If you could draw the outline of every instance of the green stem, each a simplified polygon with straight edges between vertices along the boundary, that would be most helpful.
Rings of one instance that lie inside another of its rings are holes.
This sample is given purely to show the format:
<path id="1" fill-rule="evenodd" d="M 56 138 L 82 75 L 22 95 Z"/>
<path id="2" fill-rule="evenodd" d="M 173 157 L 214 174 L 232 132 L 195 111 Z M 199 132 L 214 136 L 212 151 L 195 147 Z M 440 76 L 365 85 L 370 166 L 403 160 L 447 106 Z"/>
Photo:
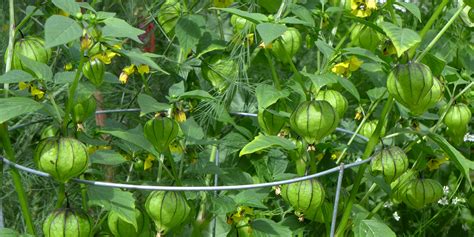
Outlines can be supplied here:
<path id="1" fill-rule="evenodd" d="M 34 7 L 36 8 L 32 11 L 22 19 L 22 21 L 16 26 L 15 33 L 21 29 L 35 13 L 41 8 L 38 7 Z"/>
<path id="2" fill-rule="evenodd" d="M 84 51 L 85 50 L 81 50 L 80 55 L 80 62 L 77 70 L 75 76 L 74 80 L 72 84 L 69 89 L 69 93 L 67 103 L 66 105 L 64 118 L 63 123 L 63 135 L 67 134 L 68 123 L 70 122 L 70 113 L 73 106 L 75 94 L 76 91 L 79 83 L 80 77 L 81 79 L 82 69 L 85 62 Z"/>
<path id="3" fill-rule="evenodd" d="M 88 207 L 87 200 L 87 189 L 85 184 L 80 184 L 81 191 L 82 207 L 84 211 L 87 211 Z M 85 179 L 85 177 L 83 173 L 80 177 L 81 179 Z"/>
<path id="4" fill-rule="evenodd" d="M 13 167 L 10 167 L 10 171 L 13 181 L 14 186 L 18 196 L 18 198 L 23 216 L 27 229 L 27 233 L 32 234 L 30 235 L 35 235 L 35 230 L 30 211 L 29 212 L 28 203 L 25 191 L 22 185 L 21 177 L 17 169 Z M 4 123 L 0 123 L 0 139 L 5 151 L 7 157 L 11 162 L 16 162 L 15 152 L 11 143 L 8 131 L 8 126 Z"/>
<path id="5" fill-rule="evenodd" d="M 382 129 L 385 125 L 390 111 L 394 103 L 393 97 L 390 94 L 383 108 L 380 119 L 374 132 L 370 138 L 368 143 L 362 156 L 362 161 L 370 157 L 376 146 L 379 141 L 380 136 Z M 341 219 L 340 223 L 336 232 L 336 236 L 342 236 L 345 231 L 346 226 L 349 219 L 356 196 L 366 169 L 367 167 L 367 162 L 359 167 L 357 175 L 353 185 L 349 199 Z"/>
<path id="6" fill-rule="evenodd" d="M 222 18 L 220 12 L 220 10 L 217 10 L 217 11 L 216 15 L 217 13 L 218 24 L 220 36 L 220 39 L 223 40 L 225 39 L 224 34 L 223 27 Z"/>
<path id="7" fill-rule="evenodd" d="M 428 52 L 437 42 L 441 37 L 453 23 L 456 19 L 461 13 L 463 9 L 464 9 L 466 5 L 464 3 L 455 13 L 446 24 L 438 33 L 435 37 L 430 43 L 422 52 L 417 58 L 416 61 L 419 62 L 423 59 L 423 58 Z"/>
<path id="8" fill-rule="evenodd" d="M 55 207 L 57 208 L 61 208 L 63 204 L 66 197 L 65 192 L 65 184 L 63 183 L 59 183 L 58 186 L 58 195 L 56 205 Z"/>
<path id="9" fill-rule="evenodd" d="M 162 172 L 164 164 L 163 163 L 164 159 L 164 155 L 162 154 L 161 153 L 158 159 L 159 159 L 158 169 L 157 180 L 155 180 L 159 183 L 161 180 Z"/>
<path id="10" fill-rule="evenodd" d="M 6 54 L 6 64 L 5 73 L 9 72 L 11 68 L 14 47 L 15 31 L 14 7 L 14 2 L 13 0 L 9 0 L 9 22 L 10 20 L 9 35 L 8 46 Z M 9 91 L 9 83 L 4 83 L 5 97 L 5 98 L 8 97 Z"/>
<path id="11" fill-rule="evenodd" d="M 264 49 L 264 53 L 268 61 L 272 75 L 272 80 L 273 78 L 274 85 L 277 90 L 281 90 L 280 80 L 277 73 L 271 57 L 267 49 Z"/>
<path id="12" fill-rule="evenodd" d="M 444 8 L 450 1 L 451 0 L 442 0 L 442 1 L 438 6 L 433 14 L 423 28 L 419 33 L 420 38 L 423 39 L 426 34 L 431 27 L 438 18 Z M 412 47 L 409 52 L 409 58 L 411 58 L 415 55 L 416 51 L 416 47 Z"/>

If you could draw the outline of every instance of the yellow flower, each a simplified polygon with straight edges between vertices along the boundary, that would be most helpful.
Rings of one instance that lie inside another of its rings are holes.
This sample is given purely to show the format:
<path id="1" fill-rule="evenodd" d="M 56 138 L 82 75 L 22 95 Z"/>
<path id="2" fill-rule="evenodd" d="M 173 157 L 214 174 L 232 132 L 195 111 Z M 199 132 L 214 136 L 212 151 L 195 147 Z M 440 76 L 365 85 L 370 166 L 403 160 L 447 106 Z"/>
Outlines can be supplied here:
<path id="1" fill-rule="evenodd" d="M 73 67 L 72 64 L 73 63 L 66 63 L 68 64 L 64 65 L 64 70 L 67 71 L 71 71 Z"/>
<path id="2" fill-rule="evenodd" d="M 363 61 L 359 60 L 357 57 L 353 56 L 352 55 L 348 61 L 349 63 L 349 70 L 352 72 L 357 70 L 363 63 Z"/>
<path id="3" fill-rule="evenodd" d="M 357 57 L 353 56 L 352 56 L 347 60 L 339 63 L 334 66 L 333 67 L 331 71 L 336 74 L 338 75 L 345 76 L 345 77 L 349 76 L 351 72 L 358 70 L 359 68 L 363 63 L 363 61 L 359 60 Z"/>
<path id="4" fill-rule="evenodd" d="M 213 2 L 215 7 L 221 8 L 225 8 L 231 5 L 234 1 L 232 0 L 214 0 Z"/>
<path id="5" fill-rule="evenodd" d="M 434 170 L 439 169 L 439 168 L 442 164 L 447 162 L 449 159 L 446 157 L 440 157 L 442 158 L 438 158 L 429 160 L 427 165 L 429 169 L 429 171 L 433 171 Z"/>
<path id="6" fill-rule="evenodd" d="M 34 86 L 32 86 L 31 89 L 30 93 L 32 93 L 30 94 L 36 98 L 36 99 L 40 99 L 44 97 L 45 92 L 41 90 Z"/>
<path id="7" fill-rule="evenodd" d="M 90 58 L 93 59 L 97 58 L 99 59 L 105 64 L 111 64 L 112 59 L 119 54 L 111 50 L 105 50 L 105 52 L 100 53 L 93 56 Z M 112 46 L 115 48 L 116 48 L 116 46 Z"/>
<path id="8" fill-rule="evenodd" d="M 150 71 L 150 69 L 148 65 L 142 64 L 143 65 L 139 65 L 137 68 L 138 73 L 142 75 L 146 73 L 149 73 Z"/>
<path id="9" fill-rule="evenodd" d="M 23 82 L 19 82 L 19 89 L 21 90 L 28 89 L 30 86 L 30 84 Z"/>
<path id="10" fill-rule="evenodd" d="M 119 81 L 123 84 L 126 84 L 128 81 L 129 75 L 124 72 L 122 72 L 119 77 Z"/>
<path id="11" fill-rule="evenodd" d="M 357 111 L 355 115 L 354 119 L 358 120 L 362 119 L 363 116 L 361 112 Z"/>
<path id="12" fill-rule="evenodd" d="M 149 154 L 146 159 L 144 163 L 144 170 L 147 170 L 151 168 L 153 164 L 152 162 L 156 159 L 153 155 Z"/>
<path id="13" fill-rule="evenodd" d="M 345 62 L 340 62 L 342 63 L 339 63 L 334 66 L 333 67 L 331 71 L 336 74 L 339 75 L 344 76 L 348 73 L 349 69 L 349 63 Z"/>
<path id="14" fill-rule="evenodd" d="M 128 66 L 123 69 L 122 71 L 128 75 L 129 75 L 133 74 L 136 70 L 136 66 L 133 64 L 132 64 Z"/>
<path id="15" fill-rule="evenodd" d="M 81 50 L 86 50 L 90 48 L 92 44 L 92 42 L 87 34 L 85 34 L 82 38 L 80 44 Z"/>
<path id="16" fill-rule="evenodd" d="M 364 18 L 370 16 L 372 13 L 372 11 L 377 9 L 376 3 L 375 0 L 351 0 L 351 4 L 352 14 L 358 17 Z"/>

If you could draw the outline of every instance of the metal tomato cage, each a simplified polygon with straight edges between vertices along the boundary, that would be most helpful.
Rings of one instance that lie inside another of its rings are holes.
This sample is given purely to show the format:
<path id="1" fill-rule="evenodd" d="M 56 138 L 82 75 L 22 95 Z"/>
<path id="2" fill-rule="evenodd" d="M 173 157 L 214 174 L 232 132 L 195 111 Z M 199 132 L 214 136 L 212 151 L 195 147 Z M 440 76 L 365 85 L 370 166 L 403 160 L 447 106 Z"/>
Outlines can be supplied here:
<path id="1" fill-rule="evenodd" d="M 120 188 L 134 190 L 149 190 L 172 191 L 213 191 L 216 197 L 219 191 L 230 190 L 235 190 L 256 189 L 294 183 L 304 181 L 338 172 L 338 177 L 336 189 L 330 233 L 330 236 L 333 237 L 335 232 L 337 213 L 344 170 L 350 168 L 355 167 L 370 162 L 371 158 L 367 159 L 361 160 L 348 164 L 341 163 L 339 166 L 317 173 L 295 178 L 285 180 L 255 184 L 233 185 L 218 185 L 218 174 L 214 175 L 214 186 L 170 186 L 148 185 L 138 185 L 123 183 L 117 183 L 87 180 L 74 178 L 70 180 L 74 182 L 96 186 L 114 188 Z M 41 171 L 23 166 L 13 162 L 2 156 L 0 156 L 0 162 L 3 162 L 8 165 L 22 171 L 44 177 L 50 177 L 49 174 Z M 96 111 L 96 114 L 121 113 L 130 112 L 139 112 L 140 108 L 133 108 L 131 109 L 124 109 L 104 110 Z M 368 138 L 345 129 L 337 127 L 336 131 L 352 135 L 355 135 L 367 143 Z M 234 112 L 233 115 L 255 117 L 258 115 L 252 113 Z M 12 127 L 10 130 L 12 130 L 33 124 L 37 122 L 43 122 L 46 120 L 38 120 L 38 121 Z M 3 228 L 3 209 L 0 202 L 0 228 Z M 215 165 L 219 167 L 219 150 L 217 150 L 215 157 Z M 212 236 L 215 236 L 216 226 L 216 218 L 213 221 L 213 227 Z"/>

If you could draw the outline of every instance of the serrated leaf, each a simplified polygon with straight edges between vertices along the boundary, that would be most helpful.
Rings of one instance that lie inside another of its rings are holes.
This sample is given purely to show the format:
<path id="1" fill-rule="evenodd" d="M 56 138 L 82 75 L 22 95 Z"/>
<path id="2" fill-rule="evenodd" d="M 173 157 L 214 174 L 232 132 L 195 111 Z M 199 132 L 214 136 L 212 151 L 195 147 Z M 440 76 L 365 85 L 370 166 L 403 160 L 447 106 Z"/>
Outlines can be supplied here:
<path id="1" fill-rule="evenodd" d="M 472 187 L 472 184 L 470 174 L 470 170 L 474 170 L 474 161 L 469 160 L 460 152 L 448 142 L 445 138 L 440 135 L 433 133 L 428 133 L 427 136 L 433 141 L 448 155 L 450 159 L 461 172 L 463 175 L 467 180 L 469 185 Z"/>
<path id="2" fill-rule="evenodd" d="M 354 237 L 377 237 L 381 236 L 388 237 L 396 237 L 396 234 L 384 223 L 378 220 L 363 220 L 355 224 L 354 231 Z"/>
<path id="3" fill-rule="evenodd" d="M 256 87 L 255 91 L 259 110 L 261 110 L 265 109 L 278 101 L 279 99 L 288 97 L 291 94 L 286 90 L 277 90 L 274 86 L 263 84 L 261 84 Z"/>
<path id="4" fill-rule="evenodd" d="M 98 164 L 108 165 L 112 165 L 112 166 L 121 164 L 127 161 L 121 154 L 116 152 L 117 151 L 109 150 L 97 150 L 90 156 L 91 162 L 91 163 Z"/>
<path id="5" fill-rule="evenodd" d="M 338 82 L 337 75 L 331 73 L 321 74 L 312 74 L 305 72 L 301 72 L 302 75 L 309 78 L 316 87 L 320 88 L 327 85 L 334 84 Z"/>
<path id="6" fill-rule="evenodd" d="M 286 139 L 281 137 L 275 136 L 268 136 L 261 134 L 256 137 L 253 140 L 243 147 L 239 154 L 239 156 L 241 156 L 257 152 L 268 149 L 272 147 L 280 147 L 286 150 L 291 150 L 296 149 L 296 147 L 293 143 Z"/>
<path id="7" fill-rule="evenodd" d="M 25 67 L 29 69 L 35 74 L 37 78 L 43 80 L 48 81 L 52 80 L 53 74 L 51 68 L 47 65 L 46 64 L 35 61 L 25 56 L 21 55 L 19 55 L 20 58 Z"/>
<path id="8" fill-rule="evenodd" d="M 68 13 L 72 15 L 76 15 L 75 14 L 80 12 L 80 9 L 79 4 L 77 4 L 75 0 L 52 0 L 52 3 L 59 8 Z"/>
<path id="9" fill-rule="evenodd" d="M 146 32 L 142 30 L 132 26 L 122 19 L 112 17 L 104 20 L 103 22 L 105 25 L 102 29 L 103 36 L 108 37 L 114 37 L 123 38 L 123 37 L 131 39 L 139 43 L 143 43 L 142 42 L 138 37 L 140 35 Z"/>
<path id="10" fill-rule="evenodd" d="M 182 99 L 193 98 L 205 100 L 210 99 L 211 99 L 215 98 L 206 91 L 202 90 L 192 90 L 194 91 L 190 91 L 182 93 L 179 97 L 179 99 Z"/>
<path id="11" fill-rule="evenodd" d="M 267 45 L 268 45 L 286 32 L 288 28 L 284 25 L 271 23 L 261 23 L 256 26 L 257 31 L 261 37 L 266 46 Z"/>
<path id="12" fill-rule="evenodd" d="M 132 62 L 136 65 L 144 64 L 167 75 L 169 75 L 169 73 L 162 69 L 157 63 L 152 60 L 153 57 L 157 57 L 157 55 L 148 53 L 137 52 L 133 51 L 127 51 L 123 50 L 122 53 L 129 57 Z"/>
<path id="13" fill-rule="evenodd" d="M 202 28 L 205 24 L 205 20 L 203 16 L 197 15 L 190 15 L 184 16 L 179 18 L 175 27 L 175 34 L 178 40 L 180 47 L 184 49 L 185 52 L 195 48 L 198 44 L 203 32 Z"/>
<path id="14" fill-rule="evenodd" d="M 52 47 L 64 44 L 80 38 L 82 34 L 82 29 L 77 22 L 67 17 L 59 15 L 53 15 L 46 20 L 45 27 L 45 47 Z"/>
<path id="15" fill-rule="evenodd" d="M 263 22 L 268 21 L 268 17 L 263 14 L 259 13 L 251 13 L 247 11 L 243 11 L 235 8 L 210 8 L 213 9 L 218 9 L 222 11 L 229 12 L 229 13 L 237 15 L 250 21 L 257 24 Z"/>
<path id="16" fill-rule="evenodd" d="M 349 80 L 345 78 L 339 77 L 337 79 L 340 85 L 351 94 L 359 101 L 360 101 L 360 95 L 357 89 L 353 83 Z"/>
<path id="17" fill-rule="evenodd" d="M 140 116 L 143 116 L 149 113 L 158 112 L 160 112 L 166 110 L 170 108 L 170 104 L 161 103 L 157 101 L 152 97 L 148 95 L 144 94 L 139 94 L 138 98 L 137 99 L 139 106 L 141 110 L 140 112 Z"/>
<path id="18" fill-rule="evenodd" d="M 252 231 L 253 236 L 257 237 L 276 236 L 293 236 L 292 232 L 289 227 L 281 225 L 282 224 L 277 223 L 270 219 L 262 218 L 257 218 L 251 222 L 251 224 L 253 232 Z"/>
<path id="19" fill-rule="evenodd" d="M 397 53 L 399 57 L 406 51 L 417 44 L 421 42 L 420 36 L 414 31 L 410 29 L 406 28 L 402 28 L 387 22 L 383 22 L 379 24 L 383 30 L 390 39 L 396 49 Z"/>
<path id="20" fill-rule="evenodd" d="M 0 84 L 3 83 L 13 83 L 26 82 L 33 81 L 34 79 L 31 74 L 21 70 L 12 70 L 0 76 Z"/>
<path id="21" fill-rule="evenodd" d="M 101 130 L 98 132 L 109 134 L 130 143 L 135 145 L 153 154 L 158 156 L 153 146 L 144 136 L 142 127 L 140 125 L 135 128 L 124 131 L 120 130 Z"/>
<path id="22" fill-rule="evenodd" d="M 237 205 L 242 205 L 259 208 L 266 209 L 268 208 L 261 202 L 269 195 L 270 191 L 267 187 L 262 189 L 254 189 L 246 190 L 242 191 L 236 195 L 233 199 Z"/>
<path id="23" fill-rule="evenodd" d="M 16 117 L 24 114 L 31 113 L 43 108 L 43 104 L 39 103 L 32 99 L 23 97 L 12 97 L 8 98 L 0 98 L 0 123 L 6 122 Z"/>
<path id="24" fill-rule="evenodd" d="M 116 212 L 121 219 L 133 225 L 137 230 L 137 222 L 135 214 L 135 199 L 132 193 L 115 188 L 102 187 L 94 186 L 88 186 L 87 191 L 88 197 L 89 199 L 88 204 L 92 206 L 98 206 L 103 208 L 108 211 L 112 211 Z"/>
<path id="25" fill-rule="evenodd" d="M 399 5 L 403 7 L 411 13 L 421 22 L 421 13 L 417 5 L 413 3 L 403 2 L 395 2 L 393 3 Z"/>
<path id="26" fill-rule="evenodd" d="M 355 55 L 367 58 L 375 62 L 385 64 L 387 63 L 372 52 L 366 49 L 357 47 L 352 47 L 354 48 L 347 48 L 343 49 L 343 55 Z"/>

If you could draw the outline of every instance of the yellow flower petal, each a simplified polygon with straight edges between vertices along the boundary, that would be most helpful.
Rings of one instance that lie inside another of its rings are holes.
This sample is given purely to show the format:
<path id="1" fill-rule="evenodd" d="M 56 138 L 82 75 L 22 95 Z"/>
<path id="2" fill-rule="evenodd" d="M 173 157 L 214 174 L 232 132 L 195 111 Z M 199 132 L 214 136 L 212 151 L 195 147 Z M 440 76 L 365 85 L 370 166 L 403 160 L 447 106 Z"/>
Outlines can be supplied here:
<path id="1" fill-rule="evenodd" d="M 143 65 L 139 65 L 137 68 L 138 73 L 142 75 L 146 73 L 149 73 L 150 71 L 150 69 L 148 65 L 142 64 Z"/>
<path id="2" fill-rule="evenodd" d="M 122 72 L 119 77 L 119 81 L 123 84 L 126 84 L 128 81 L 129 75 L 127 73 L 123 72 Z"/>
<path id="3" fill-rule="evenodd" d="M 442 158 L 438 158 L 429 160 L 427 165 L 430 171 L 432 171 L 440 168 L 440 166 L 448 161 L 448 158 L 444 157 L 440 157 Z"/>
<path id="4" fill-rule="evenodd" d="M 350 56 L 352 57 L 348 60 L 349 66 L 349 70 L 352 71 L 356 71 L 363 63 L 364 62 L 360 60 L 356 57 L 354 56 Z"/>
<path id="5" fill-rule="evenodd" d="M 19 82 L 19 89 L 22 90 L 29 88 L 31 86 L 27 83 L 23 82 Z"/>
<path id="6" fill-rule="evenodd" d="M 153 155 L 149 154 L 146 159 L 144 163 L 144 170 L 147 170 L 151 168 L 153 164 L 152 162 L 156 159 Z"/>
<path id="7" fill-rule="evenodd" d="M 31 95 L 38 99 L 44 98 L 43 97 L 45 93 L 41 90 L 39 89 L 34 86 L 32 86 L 31 89 Z"/>
<path id="8" fill-rule="evenodd" d="M 333 72 L 338 75 L 346 75 L 349 69 L 349 63 L 347 62 L 342 62 L 337 64 L 330 70 Z"/>
<path id="9" fill-rule="evenodd" d="M 122 71 L 128 75 L 130 75 L 134 73 L 136 69 L 136 66 L 133 64 L 132 64 L 128 66 L 123 69 Z"/>

